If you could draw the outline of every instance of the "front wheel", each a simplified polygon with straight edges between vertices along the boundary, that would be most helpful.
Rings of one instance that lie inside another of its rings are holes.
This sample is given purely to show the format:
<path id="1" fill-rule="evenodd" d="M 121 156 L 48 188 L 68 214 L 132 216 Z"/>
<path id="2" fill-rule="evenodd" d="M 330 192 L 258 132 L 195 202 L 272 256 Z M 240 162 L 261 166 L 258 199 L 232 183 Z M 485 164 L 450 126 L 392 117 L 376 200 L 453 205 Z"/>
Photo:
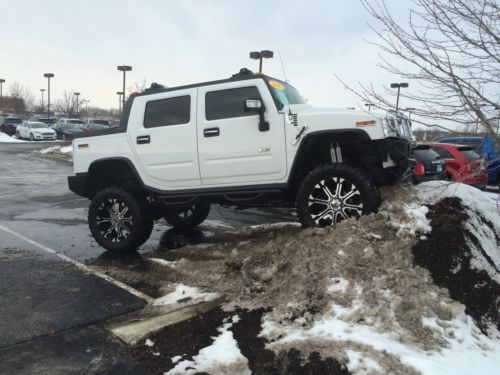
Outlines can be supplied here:
<path id="1" fill-rule="evenodd" d="M 30 140 L 33 141 L 34 141 L 34 136 L 32 132 L 30 135 Z"/>
<path id="2" fill-rule="evenodd" d="M 164 217 L 170 225 L 176 228 L 183 229 L 189 229 L 195 227 L 203 222 L 208 216 L 210 212 L 210 204 L 200 203 L 180 208 L 167 208 L 164 213 Z"/>
<path id="3" fill-rule="evenodd" d="M 376 211 L 380 203 L 380 197 L 377 189 L 366 174 L 358 168 L 344 164 L 333 164 L 319 166 L 313 170 L 304 178 L 297 192 L 296 200 L 298 217 L 304 227 L 319 227 L 332 226 L 343 220 L 351 218 L 358 218 L 363 214 L 367 214 Z"/>
<path id="4" fill-rule="evenodd" d="M 147 240 L 151 232 L 153 225 L 152 217 L 149 213 L 145 201 L 136 197 L 126 190 L 116 187 L 109 187 L 98 192 L 92 200 L 89 208 L 88 217 L 89 228 L 94 238 L 101 246 L 110 251 L 122 252 L 135 250 Z"/>
<path id="5" fill-rule="evenodd" d="M 17 130 L 15 136 L 16 134 L 16 138 L 21 139 L 21 138 L 20 134 Z"/>

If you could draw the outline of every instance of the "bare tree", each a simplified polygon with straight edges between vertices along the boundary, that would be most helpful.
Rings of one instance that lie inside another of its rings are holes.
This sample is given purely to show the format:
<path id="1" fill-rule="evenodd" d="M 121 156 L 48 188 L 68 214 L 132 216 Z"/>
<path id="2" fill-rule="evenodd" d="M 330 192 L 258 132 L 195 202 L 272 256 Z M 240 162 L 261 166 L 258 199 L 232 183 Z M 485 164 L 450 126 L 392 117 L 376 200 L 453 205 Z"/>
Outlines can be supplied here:
<path id="1" fill-rule="evenodd" d="M 414 6 L 409 11 L 409 18 L 396 20 L 389 10 L 385 0 L 360 0 L 367 11 L 381 24 L 381 28 L 371 27 L 379 40 L 369 42 L 382 50 L 381 61 L 377 64 L 385 70 L 406 80 L 417 81 L 412 87 L 419 86 L 405 91 L 400 95 L 411 101 L 417 109 L 413 111 L 424 125 L 431 125 L 437 120 L 450 120 L 464 125 L 468 128 L 477 123 L 488 133 L 494 134 L 498 114 L 500 99 L 499 85 L 500 81 L 500 4 L 495 0 L 413 0 Z M 385 93 L 380 93 L 371 85 L 359 84 L 359 88 L 353 88 L 338 78 L 345 86 L 364 100 L 381 107 L 393 107 L 392 100 L 387 100 L 387 94 L 394 95 L 394 91 L 385 87 Z"/>
<path id="2" fill-rule="evenodd" d="M 62 99 L 57 99 L 54 105 L 54 109 L 55 111 L 64 113 L 64 115 L 68 117 L 72 117 L 76 115 L 76 101 L 73 92 L 64 91 Z"/>
<path id="3" fill-rule="evenodd" d="M 128 94 L 129 96 L 134 93 L 138 93 L 143 92 L 147 87 L 146 80 L 145 76 L 142 81 L 138 81 L 133 83 L 132 85 L 128 87 Z"/>
<path id="4" fill-rule="evenodd" d="M 20 103 L 24 102 L 24 108 L 15 108 L 16 112 L 22 112 L 27 108 L 31 108 L 33 105 L 35 100 L 35 96 L 29 88 L 22 85 L 18 82 L 14 81 L 10 86 L 9 92 L 12 97 L 16 99 L 21 99 L 16 101 L 16 103 Z"/>

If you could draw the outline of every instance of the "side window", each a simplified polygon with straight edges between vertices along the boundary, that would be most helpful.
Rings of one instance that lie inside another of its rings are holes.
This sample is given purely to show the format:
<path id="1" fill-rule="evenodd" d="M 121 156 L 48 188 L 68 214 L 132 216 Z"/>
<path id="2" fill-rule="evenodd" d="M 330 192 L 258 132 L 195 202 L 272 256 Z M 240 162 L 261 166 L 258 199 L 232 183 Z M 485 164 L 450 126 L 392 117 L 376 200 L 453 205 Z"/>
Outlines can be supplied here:
<path id="1" fill-rule="evenodd" d="M 439 147 L 434 147 L 433 150 L 443 158 L 448 159 L 454 159 L 454 156 L 447 150 L 443 148 Z"/>
<path id="2" fill-rule="evenodd" d="M 175 125 L 185 124 L 190 122 L 190 95 L 182 96 L 152 101 L 147 102 L 144 117 L 144 127 L 148 128 Z"/>
<path id="3" fill-rule="evenodd" d="M 216 91 L 207 92 L 205 98 L 205 112 L 207 120 L 214 120 L 250 116 L 255 116 L 256 112 L 246 112 L 244 109 L 244 99 L 262 99 L 256 86 L 251 87 L 246 87 Z"/>

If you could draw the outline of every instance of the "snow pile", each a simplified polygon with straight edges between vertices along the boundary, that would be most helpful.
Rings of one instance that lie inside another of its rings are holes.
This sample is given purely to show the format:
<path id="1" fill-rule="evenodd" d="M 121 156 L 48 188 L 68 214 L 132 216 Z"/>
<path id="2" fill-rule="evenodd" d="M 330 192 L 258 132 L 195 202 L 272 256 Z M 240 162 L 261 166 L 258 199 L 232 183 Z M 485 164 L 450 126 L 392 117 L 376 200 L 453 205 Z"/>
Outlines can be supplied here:
<path id="1" fill-rule="evenodd" d="M 239 318 L 238 315 L 234 315 L 230 322 L 226 322 L 223 326 L 218 328 L 219 335 L 215 337 L 212 345 L 206 347 L 199 351 L 198 355 L 194 356 L 192 360 L 186 360 L 178 362 L 180 358 L 176 357 L 172 358 L 172 362 L 178 364 L 172 369 L 164 374 L 168 375 L 183 374 L 194 374 L 202 372 L 213 374 L 240 374 L 245 375 L 251 373 L 248 367 L 248 360 L 242 355 L 237 343 L 233 336 L 233 334 L 229 329 L 233 324 L 238 322 Z"/>
<path id="2" fill-rule="evenodd" d="M 0 132 L 0 143 L 20 143 L 25 142 L 25 141 L 12 137 L 2 132 Z"/>
<path id="3" fill-rule="evenodd" d="M 179 302 L 190 301 L 195 301 L 204 302 L 213 300 L 219 297 L 218 293 L 214 293 L 202 292 L 199 288 L 195 287 L 191 287 L 183 284 L 174 284 L 175 290 L 161 297 L 156 299 L 153 303 L 155 305 L 168 305 L 175 304 Z"/>
<path id="4" fill-rule="evenodd" d="M 495 325 L 488 322 L 498 314 L 498 304 L 495 300 L 498 289 L 500 224 L 498 212 L 492 202 L 477 189 L 455 184 L 430 183 L 419 186 L 400 186 L 384 188 L 382 194 L 384 199 L 378 213 L 361 217 L 359 221 L 345 220 L 333 228 L 303 230 L 294 225 L 281 225 L 249 227 L 239 231 L 227 231 L 217 236 L 218 241 L 205 248 L 188 247 L 179 251 L 154 254 L 171 262 L 183 259 L 183 264 L 175 267 L 154 267 L 145 277 L 148 284 L 161 286 L 168 282 L 179 282 L 218 292 L 226 298 L 225 309 L 262 307 L 271 309 L 263 319 L 263 337 L 268 338 L 269 348 L 277 353 L 295 348 L 304 353 L 319 352 L 322 358 L 334 358 L 346 364 L 350 371 L 365 373 L 443 374 L 494 373 L 500 366 L 500 335 Z M 462 242 L 461 252 L 445 254 L 444 248 L 455 247 L 456 241 Z M 471 273 L 468 264 L 480 271 L 480 278 L 466 279 Z M 457 288 L 453 290 L 439 279 L 439 275 L 448 280 L 452 279 Z M 484 310 L 470 308 L 473 300 Z M 446 216 L 437 211 L 449 207 Z M 484 301 L 467 299 L 479 295 Z M 460 211 L 460 198 L 466 211 Z M 449 202 L 442 199 L 459 196 Z M 475 235 L 463 237 L 465 231 Z M 486 319 L 481 318 L 484 311 L 488 312 Z M 464 292 L 463 285 L 473 288 Z M 454 220 L 448 229 L 447 220 Z"/>
<path id="5" fill-rule="evenodd" d="M 39 152 L 43 154 L 55 154 L 72 155 L 73 151 L 73 147 L 72 145 L 68 146 L 64 146 L 56 145 L 58 146 L 53 146 L 42 149 Z"/>

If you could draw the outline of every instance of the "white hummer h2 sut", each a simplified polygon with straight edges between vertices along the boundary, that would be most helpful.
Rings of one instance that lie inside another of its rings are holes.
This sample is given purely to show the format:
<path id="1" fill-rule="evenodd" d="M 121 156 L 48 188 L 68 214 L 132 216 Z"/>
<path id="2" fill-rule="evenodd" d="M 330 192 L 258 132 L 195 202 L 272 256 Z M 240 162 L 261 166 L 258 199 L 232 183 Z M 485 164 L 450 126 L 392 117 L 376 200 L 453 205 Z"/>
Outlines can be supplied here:
<path id="1" fill-rule="evenodd" d="M 90 230 L 98 243 L 108 250 L 117 251 L 133 250 L 144 243 L 151 234 L 154 220 L 164 217 L 173 227 L 189 228 L 202 223 L 208 216 L 211 204 L 220 204 L 240 208 L 273 205 L 296 207 L 299 219 L 305 227 L 333 225 L 341 220 L 375 211 L 380 202 L 377 186 L 394 182 L 406 170 L 411 136 L 409 122 L 396 117 L 379 119 L 364 111 L 318 108 L 306 104 L 295 88 L 279 80 L 243 69 L 229 79 L 172 88 L 155 85 L 142 93 L 133 95 L 126 102 L 119 127 L 77 134 L 73 143 L 74 176 L 67 178 L 72 191 L 91 200 L 88 216 Z"/>

